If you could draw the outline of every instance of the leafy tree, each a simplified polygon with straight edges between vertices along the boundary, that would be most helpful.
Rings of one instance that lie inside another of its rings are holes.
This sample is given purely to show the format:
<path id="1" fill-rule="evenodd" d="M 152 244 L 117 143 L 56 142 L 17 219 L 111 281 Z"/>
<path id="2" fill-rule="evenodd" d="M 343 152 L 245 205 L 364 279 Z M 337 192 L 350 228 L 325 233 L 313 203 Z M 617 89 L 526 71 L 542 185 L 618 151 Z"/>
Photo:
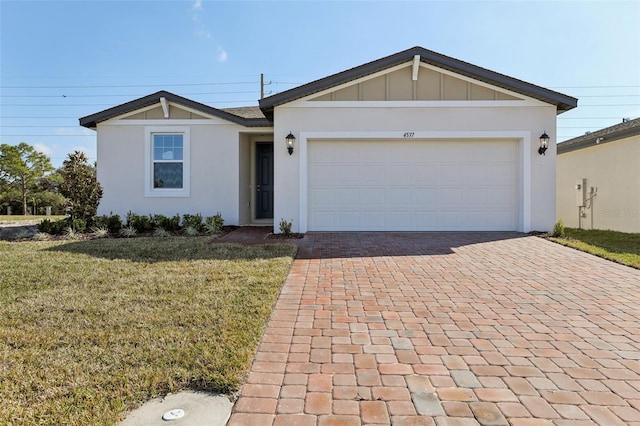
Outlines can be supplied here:
<path id="1" fill-rule="evenodd" d="M 60 215 L 65 213 L 66 201 L 65 197 L 59 193 L 51 191 L 39 191 L 37 192 L 33 192 L 29 197 L 29 201 L 33 206 L 34 214 L 45 214 L 45 207 L 50 206 L 53 215 Z"/>
<path id="2" fill-rule="evenodd" d="M 44 154 L 37 151 L 28 144 L 22 142 L 16 146 L 5 144 L 0 144 L 0 180 L 4 181 L 4 185 L 18 189 L 21 194 L 22 199 L 23 215 L 27 214 L 28 195 L 33 190 L 39 179 L 43 177 L 46 173 L 54 169 L 48 157 Z"/>
<path id="3" fill-rule="evenodd" d="M 97 180 L 95 167 L 90 165 L 86 156 L 83 152 L 77 151 L 68 155 L 68 159 L 64 160 L 60 173 L 62 180 L 59 187 L 61 194 L 67 198 L 69 208 L 72 220 L 81 219 L 89 223 L 96 214 L 99 203 L 102 196 L 102 188 Z"/>

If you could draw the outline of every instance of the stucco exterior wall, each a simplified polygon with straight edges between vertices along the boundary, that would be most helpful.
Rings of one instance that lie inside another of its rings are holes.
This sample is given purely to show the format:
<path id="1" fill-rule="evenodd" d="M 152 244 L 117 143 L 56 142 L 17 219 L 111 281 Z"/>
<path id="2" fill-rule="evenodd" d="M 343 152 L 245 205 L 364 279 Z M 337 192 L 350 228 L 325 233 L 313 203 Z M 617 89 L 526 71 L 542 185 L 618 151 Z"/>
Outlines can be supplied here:
<path id="1" fill-rule="evenodd" d="M 215 120 L 207 120 L 210 124 L 203 124 L 182 120 L 111 120 L 97 126 L 97 155 L 99 160 L 97 166 L 97 177 L 103 188 L 104 194 L 98 210 L 98 214 L 118 213 L 123 219 L 128 211 L 140 214 L 163 214 L 169 216 L 188 213 L 209 216 L 221 212 L 226 224 L 235 225 L 239 224 L 239 213 L 240 161 L 239 136 L 241 126 Z M 177 126 L 190 128 L 190 197 L 145 197 L 145 126 Z"/>
<path id="2" fill-rule="evenodd" d="M 589 229 L 606 229 L 624 232 L 640 233 L 640 135 L 631 137 L 560 154 L 557 160 L 557 219 L 561 219 L 567 227 Z M 597 189 L 596 195 L 584 210 L 584 216 L 580 221 L 576 198 L 575 182 L 586 177 L 587 198 L 592 187 Z"/>
<path id="3" fill-rule="evenodd" d="M 473 102 L 448 106 L 412 106 L 410 102 L 404 106 L 362 105 L 326 107 L 313 107 L 310 102 L 299 101 L 277 107 L 274 112 L 275 168 L 274 180 L 276 185 L 274 223 L 278 223 L 282 219 L 292 220 L 294 231 L 300 231 L 301 191 L 308 189 L 300 187 L 301 172 L 306 174 L 306 164 L 301 160 L 305 142 L 300 135 L 316 132 L 333 133 L 337 136 L 351 132 L 398 132 L 399 138 L 405 132 L 457 135 L 457 139 L 463 134 L 486 138 L 497 137 L 505 133 L 523 135 L 520 169 L 523 189 L 520 196 L 526 198 L 526 211 L 521 211 L 521 231 L 550 231 L 555 223 L 555 172 L 556 108 L 542 103 L 528 102 L 522 107 L 517 102 L 502 103 L 493 107 L 486 104 L 474 106 Z M 537 153 L 539 136 L 545 131 L 552 139 L 545 157 Z M 293 155 L 289 156 L 285 149 L 284 140 L 290 130 L 299 140 Z M 366 156 L 366 148 L 362 154 Z"/>

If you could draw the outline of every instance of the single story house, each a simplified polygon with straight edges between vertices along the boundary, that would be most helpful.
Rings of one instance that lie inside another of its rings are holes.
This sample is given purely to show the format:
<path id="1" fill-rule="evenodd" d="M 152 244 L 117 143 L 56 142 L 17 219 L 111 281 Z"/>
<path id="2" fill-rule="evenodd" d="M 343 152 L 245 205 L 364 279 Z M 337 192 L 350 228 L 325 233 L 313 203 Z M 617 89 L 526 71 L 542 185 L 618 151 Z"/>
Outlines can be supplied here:
<path id="1" fill-rule="evenodd" d="M 613 230 L 623 232 L 640 233 L 640 117 L 632 120 L 625 120 L 621 123 L 560 143 L 557 147 L 557 218 L 572 228 Z"/>
<path id="2" fill-rule="evenodd" d="M 281 219 L 293 222 L 293 231 L 548 231 L 555 224 L 556 116 L 577 106 L 574 98 L 419 47 L 412 48 L 259 100 L 259 107 L 218 109 L 163 91 L 81 118 L 80 125 L 97 131 L 97 174 L 105 192 L 98 213 L 177 214 L 200 213 L 205 216 L 221 212 L 227 225 L 273 224 L 277 233 Z"/>

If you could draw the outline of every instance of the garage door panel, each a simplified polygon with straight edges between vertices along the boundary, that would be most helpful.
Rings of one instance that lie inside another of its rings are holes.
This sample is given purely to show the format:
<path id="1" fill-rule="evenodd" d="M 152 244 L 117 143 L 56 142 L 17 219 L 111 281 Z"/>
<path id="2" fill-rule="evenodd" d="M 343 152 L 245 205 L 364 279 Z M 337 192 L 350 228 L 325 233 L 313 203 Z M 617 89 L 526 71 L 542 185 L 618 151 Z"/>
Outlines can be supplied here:
<path id="1" fill-rule="evenodd" d="M 380 230 L 385 229 L 386 221 L 386 211 L 367 211 L 362 213 L 363 223 L 366 229 L 374 230 Z M 360 229 L 360 224 L 357 227 L 349 230 L 356 230 Z"/>
<path id="2" fill-rule="evenodd" d="M 413 197 L 412 204 L 415 206 L 436 206 L 438 198 L 437 197 L 437 188 L 421 187 L 417 187 L 413 189 Z"/>
<path id="3" fill-rule="evenodd" d="M 509 164 L 494 164 L 491 166 L 484 170 L 482 174 L 482 178 L 486 181 L 489 182 L 510 181 L 516 173 L 516 166 Z"/>
<path id="4" fill-rule="evenodd" d="M 463 179 L 463 175 L 461 173 L 462 170 L 459 164 L 444 164 L 438 165 L 438 184 L 446 184 L 453 185 L 461 183 Z"/>
<path id="5" fill-rule="evenodd" d="M 511 188 L 507 187 L 492 187 L 486 189 L 486 202 L 487 208 L 492 208 L 496 210 L 508 210 L 513 208 L 513 204 L 512 200 L 517 199 L 517 191 Z"/>
<path id="6" fill-rule="evenodd" d="M 421 163 L 419 164 L 409 164 L 406 168 L 409 172 L 409 181 L 418 184 L 429 183 L 433 183 L 437 181 L 438 171 L 436 167 L 432 164 L 426 163 Z"/>
<path id="7" fill-rule="evenodd" d="M 377 206 L 384 206 L 386 203 L 385 196 L 385 192 L 386 192 L 384 187 L 380 187 L 376 188 L 361 188 L 360 191 L 362 195 L 361 201 L 363 205 L 372 207 Z"/>
<path id="8" fill-rule="evenodd" d="M 337 223 L 338 229 L 351 230 L 355 230 L 359 229 L 362 225 L 361 216 L 361 212 L 353 210 L 339 210 L 335 212 L 335 222 Z"/>
<path id="9" fill-rule="evenodd" d="M 313 204 L 317 207 L 333 208 L 336 205 L 335 200 L 335 189 L 331 188 L 314 188 L 311 194 L 311 200 Z"/>
<path id="10" fill-rule="evenodd" d="M 308 229 L 313 230 L 420 230 L 425 231 L 448 230 L 517 230 L 518 224 L 518 141 L 463 140 L 459 141 L 333 141 L 310 141 L 308 147 L 308 190 L 310 195 L 308 209 Z"/>
<path id="11" fill-rule="evenodd" d="M 413 203 L 413 191 L 411 187 L 396 187 L 392 188 L 388 188 L 386 191 L 386 200 L 391 203 L 395 206 L 411 206 Z"/>
<path id="12" fill-rule="evenodd" d="M 438 222 L 437 224 L 438 228 L 445 231 L 458 230 L 465 230 L 462 221 L 462 212 L 458 210 L 439 210 L 437 218 Z"/>
<path id="13" fill-rule="evenodd" d="M 329 184 L 333 184 L 335 180 L 335 169 L 333 165 L 319 164 L 314 164 L 309 170 L 310 176 L 314 176 L 314 180 L 316 185 Z"/>
<path id="14" fill-rule="evenodd" d="M 338 202 L 332 207 L 338 206 L 358 207 L 362 202 L 361 197 L 361 192 L 359 188 L 337 188 L 335 191 L 337 195 L 334 199 Z"/>
<path id="15" fill-rule="evenodd" d="M 407 185 L 412 183 L 406 164 L 391 164 L 386 167 L 385 174 L 390 180 L 387 182 L 391 185 Z"/>
<path id="16" fill-rule="evenodd" d="M 441 229 L 438 226 L 438 210 L 421 210 L 419 211 L 414 211 L 412 215 L 412 223 L 415 230 L 422 231 L 436 231 Z"/>
<path id="17" fill-rule="evenodd" d="M 455 208 L 457 209 L 462 207 L 463 201 L 463 188 L 440 188 L 438 192 L 437 202 L 439 207 L 447 209 Z"/>
<path id="18" fill-rule="evenodd" d="M 410 211 L 404 210 L 396 211 L 391 214 L 388 214 L 387 219 L 388 229 L 393 230 L 410 230 L 412 227 L 412 215 Z"/>
<path id="19" fill-rule="evenodd" d="M 334 174 L 332 180 L 334 181 L 336 177 L 344 184 L 361 184 L 361 166 L 357 164 L 339 164 L 334 167 Z"/>
<path id="20" fill-rule="evenodd" d="M 313 223 L 316 230 L 332 230 L 336 229 L 337 223 L 334 222 L 335 212 L 333 211 L 325 211 L 317 210 L 310 213 L 310 218 Z"/>

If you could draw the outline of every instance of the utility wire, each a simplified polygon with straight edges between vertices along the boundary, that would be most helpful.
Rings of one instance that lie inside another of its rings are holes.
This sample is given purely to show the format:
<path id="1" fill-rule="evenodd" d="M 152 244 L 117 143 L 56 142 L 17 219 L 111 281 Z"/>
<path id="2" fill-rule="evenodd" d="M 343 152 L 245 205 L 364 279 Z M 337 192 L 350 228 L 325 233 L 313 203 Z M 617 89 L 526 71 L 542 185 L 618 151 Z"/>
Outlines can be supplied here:
<path id="1" fill-rule="evenodd" d="M 125 88 L 148 87 L 157 87 L 161 86 L 174 87 L 197 86 L 233 85 L 260 84 L 256 81 L 249 82 L 229 82 L 207 83 L 187 83 L 165 84 L 145 84 L 123 85 L 74 85 L 52 86 L 0 86 L 1 89 L 63 89 L 86 88 Z"/>
<path id="2" fill-rule="evenodd" d="M 79 95 L 68 95 L 64 94 L 62 95 L 0 95 L 0 98 L 74 98 L 83 97 L 87 98 L 96 97 L 141 97 L 147 94 L 101 94 Z M 210 95 L 233 94 L 240 94 L 259 93 L 259 90 L 252 90 L 250 91 L 238 91 L 216 92 L 206 92 L 184 93 L 180 96 L 203 95 Z"/>

